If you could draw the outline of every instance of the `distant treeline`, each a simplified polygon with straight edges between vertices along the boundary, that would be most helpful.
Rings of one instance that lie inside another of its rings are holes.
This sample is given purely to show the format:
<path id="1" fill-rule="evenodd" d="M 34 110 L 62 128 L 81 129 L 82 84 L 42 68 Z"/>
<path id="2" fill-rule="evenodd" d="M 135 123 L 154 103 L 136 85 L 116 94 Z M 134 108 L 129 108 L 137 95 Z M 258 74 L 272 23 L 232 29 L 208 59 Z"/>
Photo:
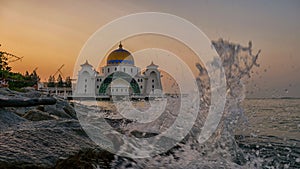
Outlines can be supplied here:
<path id="1" fill-rule="evenodd" d="M 9 56 L 7 52 L 0 51 L 0 87 L 8 87 L 13 90 L 22 91 L 20 90 L 24 87 L 37 87 L 40 80 L 40 78 L 37 73 L 34 69 L 30 74 L 27 70 L 25 74 L 24 74 L 13 72 L 12 71 L 12 67 L 9 66 Z M 61 75 L 60 74 L 56 80 L 54 76 L 50 76 L 48 82 L 48 87 L 71 87 L 71 78 L 67 76 L 65 80 L 62 79 Z"/>
<path id="2" fill-rule="evenodd" d="M 29 74 L 27 71 L 25 75 L 23 75 L 20 73 L 16 73 L 5 70 L 0 70 L 0 79 L 7 82 L 8 83 L 8 87 L 13 90 L 18 90 L 24 87 L 34 87 L 36 86 L 40 79 L 36 72 L 37 71 L 33 71 L 33 72 Z"/>
<path id="3" fill-rule="evenodd" d="M 9 58 L 7 52 L 0 51 L 0 80 L 2 84 L 6 83 L 6 84 L 10 89 L 15 90 L 19 90 L 24 87 L 29 87 L 27 86 L 34 87 L 38 83 L 40 79 L 35 70 L 31 73 L 29 74 L 27 70 L 24 76 L 20 73 L 16 73 L 11 71 L 12 69 L 13 68 L 9 66 Z"/>
<path id="4" fill-rule="evenodd" d="M 72 85 L 71 78 L 69 76 L 65 78 L 67 79 L 63 80 L 61 75 L 59 74 L 56 80 L 54 76 L 50 76 L 48 80 L 47 86 L 50 87 L 71 87 Z"/>

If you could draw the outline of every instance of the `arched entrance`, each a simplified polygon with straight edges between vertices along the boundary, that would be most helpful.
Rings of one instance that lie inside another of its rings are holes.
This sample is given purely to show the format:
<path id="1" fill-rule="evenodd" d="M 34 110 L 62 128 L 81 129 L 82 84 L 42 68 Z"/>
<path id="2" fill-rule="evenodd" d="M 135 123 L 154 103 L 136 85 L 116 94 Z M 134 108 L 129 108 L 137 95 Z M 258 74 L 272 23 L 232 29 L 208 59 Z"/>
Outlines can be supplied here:
<path id="1" fill-rule="evenodd" d="M 99 94 L 107 94 L 107 89 L 111 83 L 113 81 L 120 78 L 128 82 L 129 83 L 131 88 L 133 92 L 133 94 L 140 94 L 140 91 L 139 86 L 135 79 L 126 73 L 122 72 L 114 72 L 105 78 L 105 79 L 102 83 L 99 90 Z"/>

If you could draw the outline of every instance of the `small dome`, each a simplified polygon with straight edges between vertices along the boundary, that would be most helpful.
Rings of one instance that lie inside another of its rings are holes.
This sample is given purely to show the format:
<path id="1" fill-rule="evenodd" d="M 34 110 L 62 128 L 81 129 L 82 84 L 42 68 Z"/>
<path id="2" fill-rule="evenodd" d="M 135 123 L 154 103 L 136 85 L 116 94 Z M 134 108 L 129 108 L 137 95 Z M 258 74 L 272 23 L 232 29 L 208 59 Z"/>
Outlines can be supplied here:
<path id="1" fill-rule="evenodd" d="M 134 65 L 134 60 L 132 55 L 131 54 L 131 53 L 124 49 L 123 48 L 122 44 L 120 42 L 119 48 L 115 50 L 110 53 L 107 59 L 107 65 L 117 65 L 121 64 L 130 65 Z"/>

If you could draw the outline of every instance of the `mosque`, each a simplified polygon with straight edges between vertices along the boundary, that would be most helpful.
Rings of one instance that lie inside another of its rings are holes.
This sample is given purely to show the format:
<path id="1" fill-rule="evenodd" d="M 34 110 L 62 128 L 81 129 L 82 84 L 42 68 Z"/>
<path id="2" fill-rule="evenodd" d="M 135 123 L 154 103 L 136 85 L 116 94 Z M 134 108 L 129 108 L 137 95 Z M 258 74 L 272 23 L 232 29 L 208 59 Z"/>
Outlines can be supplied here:
<path id="1" fill-rule="evenodd" d="M 89 64 L 88 61 L 81 65 L 81 69 L 78 73 L 78 76 L 75 91 L 73 96 L 78 97 L 95 97 L 98 99 L 111 99 L 115 97 L 123 97 L 138 98 L 147 99 L 151 97 L 158 97 L 162 94 L 162 90 L 161 75 L 157 65 L 152 62 L 151 64 L 147 66 L 145 70 L 141 72 L 141 68 L 135 66 L 134 58 L 132 54 L 128 51 L 124 49 L 120 42 L 119 48 L 111 52 L 107 57 L 106 66 L 100 68 L 100 72 L 95 71 L 92 65 Z"/>

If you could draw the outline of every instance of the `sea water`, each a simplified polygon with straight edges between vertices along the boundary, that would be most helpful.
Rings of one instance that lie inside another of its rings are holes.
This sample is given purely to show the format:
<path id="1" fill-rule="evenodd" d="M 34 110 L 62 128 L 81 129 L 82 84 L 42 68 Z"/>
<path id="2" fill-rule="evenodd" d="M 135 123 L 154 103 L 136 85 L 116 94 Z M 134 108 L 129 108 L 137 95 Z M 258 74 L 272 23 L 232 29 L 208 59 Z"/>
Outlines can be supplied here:
<path id="1" fill-rule="evenodd" d="M 243 102 L 244 111 L 248 121 L 246 122 L 236 129 L 236 139 L 243 151 L 254 156 L 261 161 L 263 168 L 300 168 L 300 99 L 245 99 Z"/>
<path id="2" fill-rule="evenodd" d="M 184 144 L 188 143 L 178 143 L 181 147 L 172 154 L 164 154 L 145 159 L 132 159 L 135 161 L 125 161 L 116 156 L 113 168 L 124 168 L 129 164 L 134 168 L 154 168 L 158 167 L 165 168 L 249 168 L 300 168 L 300 99 L 244 99 L 242 103 L 244 114 L 243 118 L 238 123 L 232 134 L 237 145 L 234 149 L 239 149 L 242 153 L 245 159 L 244 164 L 238 164 L 233 160 L 224 160 L 224 152 L 229 151 L 230 147 L 226 149 L 226 145 L 222 148 L 216 146 L 210 149 L 197 150 L 190 147 L 195 143 Z M 120 119 L 122 117 L 116 110 L 113 102 L 105 101 L 98 101 L 97 105 L 101 107 L 100 113 L 96 111 L 98 118 Z M 156 124 L 160 129 L 156 129 L 154 125 L 143 125 L 132 123 L 122 125 L 123 129 L 132 130 L 138 130 L 146 132 L 157 132 L 162 128 L 167 128 L 167 124 Z M 151 105 L 145 101 L 133 101 L 134 106 L 139 109 L 145 109 Z"/>
<path id="3" fill-rule="evenodd" d="M 211 91 L 205 69 L 199 64 L 195 63 L 199 71 L 199 77 L 198 85 L 201 90 L 200 94 L 201 102 L 198 114 L 196 118 L 193 126 L 183 140 L 177 143 L 174 147 L 167 151 L 147 158 L 133 158 L 129 159 L 116 155 L 111 168 L 299 168 L 300 164 L 299 139 L 299 111 L 300 104 L 299 100 L 287 99 L 245 99 L 245 89 L 243 84 L 243 80 L 251 75 L 251 70 L 253 66 L 259 66 L 256 62 L 259 54 L 252 54 L 251 43 L 246 47 L 221 40 L 212 43 L 222 60 L 225 71 L 227 87 L 226 103 L 222 118 L 217 129 L 211 137 L 204 143 L 200 144 L 197 139 L 206 120 L 210 103 Z M 165 131 L 173 124 L 177 117 L 181 98 L 176 98 L 168 97 L 166 108 L 161 116 L 153 122 L 140 124 L 133 121 L 124 121 L 116 127 L 119 132 L 127 136 L 134 136 L 134 132 L 138 131 L 143 136 L 155 135 Z M 118 109 L 116 109 L 115 102 L 97 102 L 95 105 L 86 107 L 88 111 L 82 109 L 82 112 L 88 112 L 79 115 L 79 120 L 89 122 L 97 126 L 99 118 L 100 119 L 121 119 L 123 118 Z M 145 101 L 134 101 L 132 103 L 136 109 L 146 110 L 152 105 Z M 120 151 L 131 143 L 126 140 L 118 140 L 123 144 L 118 147 Z M 100 169 L 101 165 L 94 164 Z M 100 128 L 104 126 L 98 126 Z"/>

